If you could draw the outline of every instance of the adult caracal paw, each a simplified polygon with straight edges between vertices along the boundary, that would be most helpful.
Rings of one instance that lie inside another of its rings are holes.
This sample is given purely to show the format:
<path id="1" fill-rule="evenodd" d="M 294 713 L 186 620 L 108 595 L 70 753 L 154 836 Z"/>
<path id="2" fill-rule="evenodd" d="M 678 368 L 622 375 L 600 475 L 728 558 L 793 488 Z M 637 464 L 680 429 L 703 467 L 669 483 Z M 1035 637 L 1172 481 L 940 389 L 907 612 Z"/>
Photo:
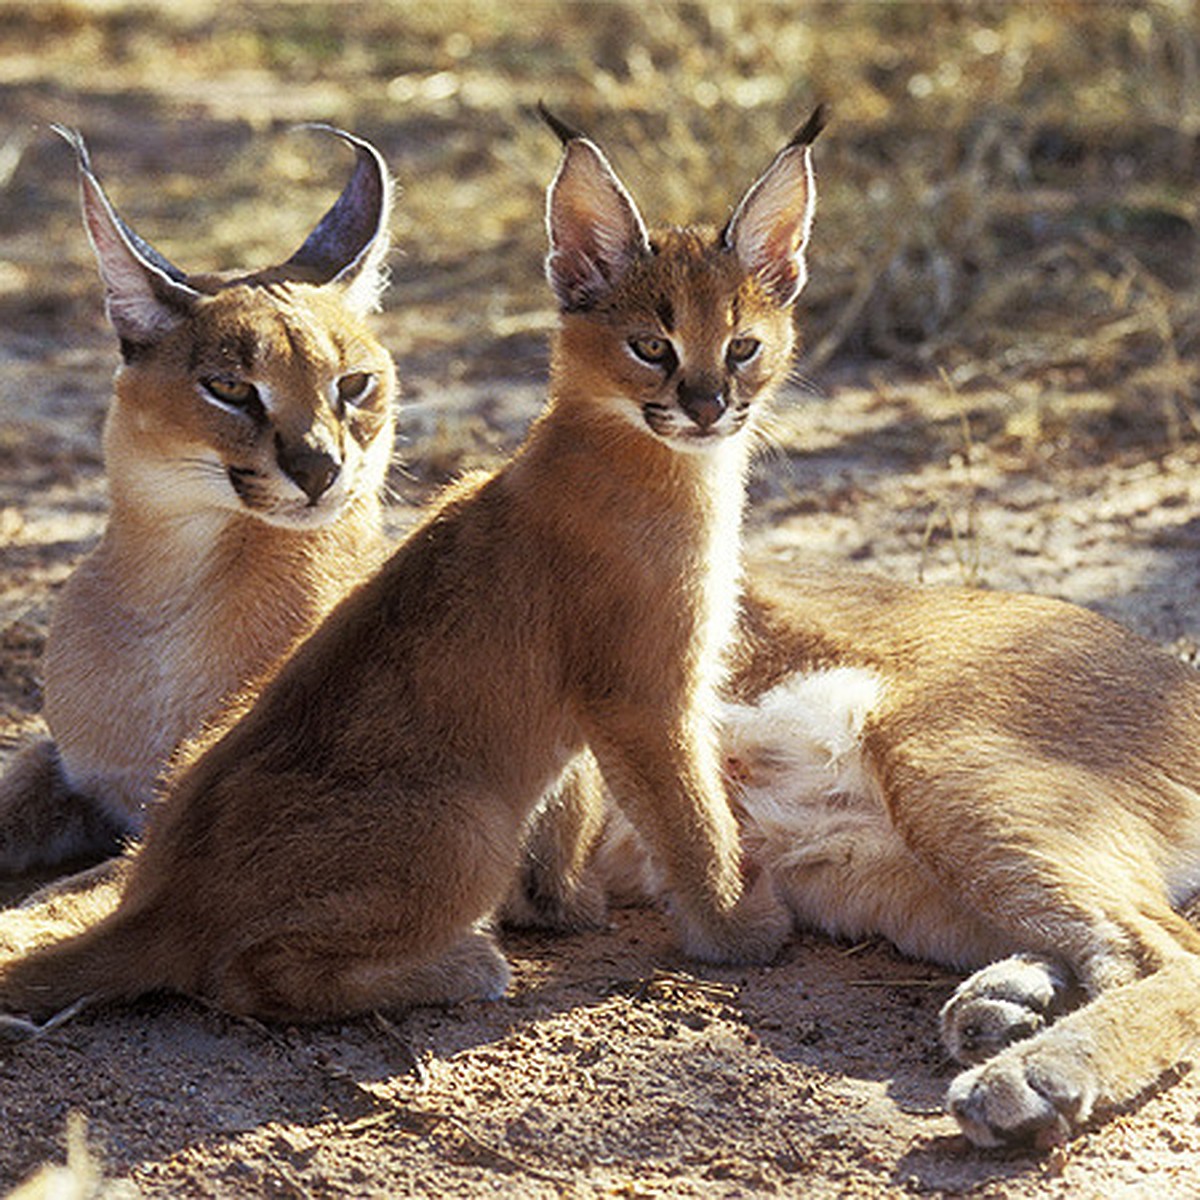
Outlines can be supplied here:
<path id="1" fill-rule="evenodd" d="M 1142 979 L 1101 992 L 1096 999 L 1028 1040 L 1020 1041 L 980 1065 L 957 1076 L 948 1092 L 948 1107 L 972 1141 L 985 1146 L 1030 1142 L 1043 1148 L 1070 1136 L 1099 1109 L 1128 1101 L 1177 1064 L 1182 1052 L 1193 1051 L 1200 1042 L 1200 955 L 1180 955 Z"/>
<path id="2" fill-rule="evenodd" d="M 461 995 L 462 981 L 497 978 L 470 933 L 500 905 L 515 873 L 530 817 L 587 748 L 661 865 L 689 943 L 710 957 L 767 960 L 780 946 L 787 924 L 763 881 L 744 897 L 741 844 L 723 785 L 711 714 L 737 605 L 744 474 L 756 418 L 791 365 L 792 313 L 812 211 L 811 123 L 749 190 L 726 227 L 647 231 L 634 203 L 595 144 L 572 134 L 548 197 L 549 277 L 564 310 L 553 348 L 550 402 L 508 465 L 456 487 L 371 579 L 348 596 L 269 681 L 254 705 L 173 778 L 134 855 L 118 911 L 80 935 L 0 965 L 0 1004 L 41 1017 L 80 997 L 121 997 L 160 987 L 198 994 L 242 1013 L 315 1019 Z"/>
<path id="3" fill-rule="evenodd" d="M 939 1018 L 943 1045 L 952 1058 L 965 1065 L 973 1065 L 990 1058 L 1013 1043 L 1033 1036 L 1063 1011 L 1070 991 L 1069 979 L 1060 965 L 1042 956 L 1019 954 L 995 962 L 968 977 L 943 1006 Z"/>
<path id="4" fill-rule="evenodd" d="M 1122 628 L 1084 609 L 1044 598 L 963 589 L 914 587 L 845 572 L 805 572 L 770 581 L 761 573 L 747 590 L 735 656 L 736 750 L 743 767 L 739 799 L 749 847 L 771 872 L 798 921 L 846 938 L 885 934 L 906 953 L 981 970 L 965 981 L 943 1009 L 943 1034 L 952 1055 L 977 1065 L 954 1080 L 947 1103 L 969 1137 L 980 1144 L 1061 1139 L 1106 1106 L 1129 1101 L 1200 1042 L 1200 933 L 1171 908 L 1186 901 L 1200 876 L 1200 674 Z"/>
<path id="5" fill-rule="evenodd" d="M 111 511 L 101 543 L 71 576 L 57 602 L 44 662 L 46 716 L 53 740 L 27 748 L 0 783 L 0 872 L 104 849 L 141 824 L 143 809 L 169 756 L 234 694 L 265 671 L 382 557 L 380 494 L 393 443 L 395 383 L 391 359 L 362 323 L 381 291 L 392 187 L 383 161 L 365 141 L 332 130 L 355 151 L 358 163 L 343 193 L 298 251 L 280 266 L 249 273 L 187 276 L 134 234 L 110 206 L 79 135 L 59 129 L 77 152 L 85 224 L 97 259 L 122 357 L 103 437 Z"/>

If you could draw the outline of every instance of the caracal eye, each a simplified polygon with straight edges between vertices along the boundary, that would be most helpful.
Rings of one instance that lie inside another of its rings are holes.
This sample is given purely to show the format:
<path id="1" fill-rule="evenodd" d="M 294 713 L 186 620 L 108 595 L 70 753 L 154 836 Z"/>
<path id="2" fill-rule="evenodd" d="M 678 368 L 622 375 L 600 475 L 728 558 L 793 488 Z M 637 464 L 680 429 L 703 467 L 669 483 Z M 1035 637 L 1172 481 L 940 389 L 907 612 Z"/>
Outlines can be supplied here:
<path id="1" fill-rule="evenodd" d="M 249 410 L 259 402 L 259 394 L 255 385 L 246 380 L 225 376 L 212 376 L 200 379 L 201 386 L 214 398 L 222 403 L 238 409 Z"/>
<path id="2" fill-rule="evenodd" d="M 366 372 L 353 372 L 338 378 L 336 388 L 339 401 L 344 404 L 355 404 L 364 399 L 371 390 L 375 381 L 374 376 Z"/>
<path id="3" fill-rule="evenodd" d="M 748 336 L 738 336 L 731 339 L 727 348 L 727 357 L 729 362 L 734 365 L 743 365 L 753 359 L 759 351 L 761 344 L 758 339 Z"/>
<path id="4" fill-rule="evenodd" d="M 668 362 L 673 352 L 670 341 L 665 338 L 651 335 L 631 337 L 628 343 L 629 347 L 636 357 L 649 364 L 659 366 Z"/>

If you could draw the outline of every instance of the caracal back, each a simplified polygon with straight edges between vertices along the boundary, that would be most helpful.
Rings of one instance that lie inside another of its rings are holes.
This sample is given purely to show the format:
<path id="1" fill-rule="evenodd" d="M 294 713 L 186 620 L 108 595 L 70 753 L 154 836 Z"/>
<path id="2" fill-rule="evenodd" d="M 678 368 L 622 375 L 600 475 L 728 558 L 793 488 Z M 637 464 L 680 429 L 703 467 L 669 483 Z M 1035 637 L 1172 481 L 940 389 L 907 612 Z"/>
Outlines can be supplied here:
<path id="1" fill-rule="evenodd" d="M 736 779 L 748 850 L 773 876 L 799 925 L 851 940 L 883 934 L 906 953 L 975 971 L 942 1010 L 942 1034 L 949 1054 L 968 1067 L 951 1085 L 948 1104 L 968 1135 L 979 1144 L 1061 1140 L 1102 1107 L 1124 1103 L 1189 1054 L 1200 1037 L 1200 934 L 1176 912 L 1200 885 L 1200 675 L 1144 640 L 1087 610 L 1050 599 L 963 589 L 914 587 L 844 571 L 785 571 L 760 566 L 747 588 L 722 723 L 722 754 Z M 603 847 L 603 864 L 619 883 L 654 887 L 624 831 Z"/>

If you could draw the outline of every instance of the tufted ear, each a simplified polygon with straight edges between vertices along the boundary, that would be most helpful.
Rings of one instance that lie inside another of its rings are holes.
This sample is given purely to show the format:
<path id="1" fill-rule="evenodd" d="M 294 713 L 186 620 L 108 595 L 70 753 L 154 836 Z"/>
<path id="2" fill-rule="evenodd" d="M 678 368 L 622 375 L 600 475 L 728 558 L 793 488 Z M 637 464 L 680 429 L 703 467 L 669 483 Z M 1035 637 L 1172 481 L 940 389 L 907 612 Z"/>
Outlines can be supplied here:
<path id="1" fill-rule="evenodd" d="M 305 126 L 335 134 L 356 151 L 357 160 L 353 173 L 342 193 L 295 254 L 278 268 L 280 275 L 300 277 L 320 285 L 331 284 L 343 288 L 348 305 L 360 313 L 377 309 L 387 281 L 384 263 L 389 246 L 389 224 L 393 195 L 392 182 L 381 154 L 365 140 L 328 125 Z"/>
<path id="2" fill-rule="evenodd" d="M 200 294 L 188 284 L 187 277 L 140 237 L 116 214 L 93 170 L 84 140 L 78 132 L 55 124 L 51 128 L 65 139 L 75 151 L 80 179 L 83 217 L 105 287 L 107 316 L 121 341 L 126 358 L 138 345 L 150 345 L 187 317 Z"/>
<path id="3" fill-rule="evenodd" d="M 633 261 L 650 252 L 645 226 L 633 200 L 596 144 L 550 115 L 543 109 L 543 115 L 564 143 L 564 155 L 547 197 L 547 224 L 550 248 L 546 261 L 547 277 L 564 311 L 585 310 L 595 305 L 618 281 Z"/>
<path id="4" fill-rule="evenodd" d="M 815 186 L 811 158 L 811 144 L 825 124 L 824 108 L 820 105 L 744 196 L 723 232 L 723 241 L 782 307 L 793 303 L 807 279 L 805 252 L 815 208 Z"/>

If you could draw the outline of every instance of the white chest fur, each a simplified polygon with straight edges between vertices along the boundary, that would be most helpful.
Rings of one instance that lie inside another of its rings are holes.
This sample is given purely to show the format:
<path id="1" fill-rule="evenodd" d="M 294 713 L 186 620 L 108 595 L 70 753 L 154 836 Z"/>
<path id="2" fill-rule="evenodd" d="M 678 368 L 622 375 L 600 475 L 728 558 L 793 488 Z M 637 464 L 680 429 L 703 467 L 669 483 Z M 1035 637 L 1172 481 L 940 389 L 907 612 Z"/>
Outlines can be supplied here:
<path id="1" fill-rule="evenodd" d="M 705 554 L 705 624 L 703 635 L 708 673 L 700 682 L 704 695 L 715 698 L 724 676 L 724 649 L 733 633 L 741 584 L 741 534 L 745 460 L 745 450 L 739 445 L 731 443 L 716 450 L 704 465 L 709 474 L 708 486 L 713 505 Z"/>

